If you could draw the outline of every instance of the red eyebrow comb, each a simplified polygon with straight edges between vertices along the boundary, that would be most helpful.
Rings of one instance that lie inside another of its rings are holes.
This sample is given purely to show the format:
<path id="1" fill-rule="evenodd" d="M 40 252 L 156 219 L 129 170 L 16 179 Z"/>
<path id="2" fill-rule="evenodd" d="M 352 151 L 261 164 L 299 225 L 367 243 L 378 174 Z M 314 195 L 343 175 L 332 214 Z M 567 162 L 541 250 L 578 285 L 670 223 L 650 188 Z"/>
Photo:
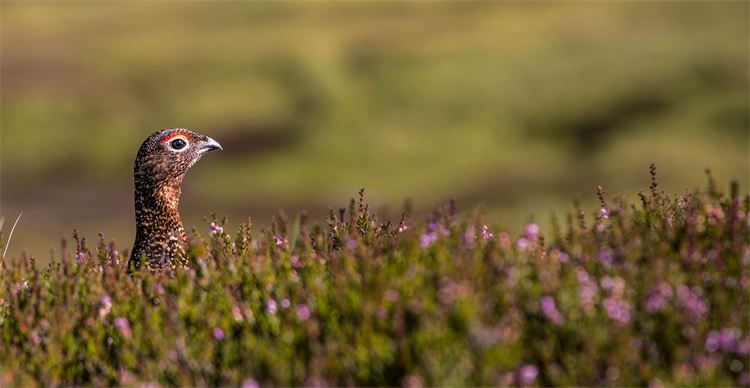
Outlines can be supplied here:
<path id="1" fill-rule="evenodd" d="M 164 137 L 160 142 L 160 143 L 164 143 L 169 141 L 175 138 L 180 136 L 187 137 L 188 135 L 187 133 L 181 132 L 174 132 Z"/>

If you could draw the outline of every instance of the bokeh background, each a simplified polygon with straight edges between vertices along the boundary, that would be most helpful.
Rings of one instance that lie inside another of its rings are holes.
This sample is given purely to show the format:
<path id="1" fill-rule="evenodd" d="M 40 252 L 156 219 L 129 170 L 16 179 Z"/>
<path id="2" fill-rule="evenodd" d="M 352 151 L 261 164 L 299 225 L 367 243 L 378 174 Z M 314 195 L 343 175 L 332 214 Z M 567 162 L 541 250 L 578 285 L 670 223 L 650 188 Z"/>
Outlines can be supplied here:
<path id="1" fill-rule="evenodd" d="M 370 202 L 397 217 L 404 200 L 411 197 L 417 212 L 425 213 L 445 198 L 456 198 L 462 210 L 485 206 L 491 223 L 511 228 L 532 220 L 543 224 L 554 210 L 565 210 L 578 197 L 586 210 L 595 207 L 597 183 L 610 193 L 637 199 L 637 191 L 648 186 L 648 164 L 657 162 L 662 187 L 675 193 L 704 184 L 706 166 L 723 182 L 732 177 L 748 188 L 748 2 L 472 2 L 254 3 L 232 2 L 1 2 L 1 130 L 2 213 L 7 223 L 24 210 L 8 254 L 17 256 L 23 249 L 42 258 L 76 227 L 93 240 L 99 230 L 128 248 L 133 238 L 132 161 L 141 141 L 158 128 L 183 127 L 206 133 L 222 142 L 226 151 L 207 155 L 189 174 L 183 190 L 182 210 L 186 225 L 204 231 L 201 217 L 213 212 L 229 216 L 232 227 L 249 215 L 261 226 L 281 207 L 290 215 L 306 208 L 315 219 L 347 202 L 363 186 Z"/>

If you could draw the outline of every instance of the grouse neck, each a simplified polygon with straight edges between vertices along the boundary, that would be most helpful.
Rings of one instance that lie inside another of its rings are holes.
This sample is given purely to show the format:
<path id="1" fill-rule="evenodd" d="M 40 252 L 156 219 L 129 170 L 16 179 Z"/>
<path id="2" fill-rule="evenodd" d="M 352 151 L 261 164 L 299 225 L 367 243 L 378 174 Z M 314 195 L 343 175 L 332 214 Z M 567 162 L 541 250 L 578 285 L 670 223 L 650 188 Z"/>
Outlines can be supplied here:
<path id="1" fill-rule="evenodd" d="M 166 221 L 173 225 L 165 225 L 169 228 L 177 228 L 182 230 L 182 224 L 178 209 L 181 192 L 181 183 L 182 179 L 173 179 L 157 184 L 152 184 L 141 182 L 136 182 L 135 199 L 137 225 L 153 225 L 153 219 L 155 216 L 163 222 Z"/>

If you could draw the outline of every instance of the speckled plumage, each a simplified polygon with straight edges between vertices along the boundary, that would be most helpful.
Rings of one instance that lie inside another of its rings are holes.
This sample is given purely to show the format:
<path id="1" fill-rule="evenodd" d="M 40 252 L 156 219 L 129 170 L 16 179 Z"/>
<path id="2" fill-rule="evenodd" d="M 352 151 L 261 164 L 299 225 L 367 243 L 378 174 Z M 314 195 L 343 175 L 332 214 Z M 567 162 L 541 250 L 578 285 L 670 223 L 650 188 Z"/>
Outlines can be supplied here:
<path id="1" fill-rule="evenodd" d="M 173 269 L 177 267 L 188 267 L 188 261 L 185 254 L 186 236 L 178 210 L 182 182 L 186 172 L 208 151 L 221 148 L 218 142 L 204 135 L 180 128 L 160 130 L 148 137 L 140 147 L 135 160 L 134 169 L 136 236 L 128 265 L 129 271 L 140 269 L 141 259 L 150 270 Z"/>

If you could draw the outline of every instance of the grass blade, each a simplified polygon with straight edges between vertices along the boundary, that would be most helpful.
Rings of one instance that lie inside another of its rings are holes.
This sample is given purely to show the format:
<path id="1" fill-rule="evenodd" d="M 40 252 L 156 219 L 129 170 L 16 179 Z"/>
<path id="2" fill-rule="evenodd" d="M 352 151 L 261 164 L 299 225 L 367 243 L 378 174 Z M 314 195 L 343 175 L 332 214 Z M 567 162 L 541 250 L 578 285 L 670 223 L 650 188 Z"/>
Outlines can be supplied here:
<path id="1" fill-rule="evenodd" d="M 5 257 L 14 231 L 16 227 L 18 222 L 22 216 L 23 212 L 20 212 L 13 225 L 11 229 L 7 240 L 5 246 L 2 257 L 3 261 Z"/>

